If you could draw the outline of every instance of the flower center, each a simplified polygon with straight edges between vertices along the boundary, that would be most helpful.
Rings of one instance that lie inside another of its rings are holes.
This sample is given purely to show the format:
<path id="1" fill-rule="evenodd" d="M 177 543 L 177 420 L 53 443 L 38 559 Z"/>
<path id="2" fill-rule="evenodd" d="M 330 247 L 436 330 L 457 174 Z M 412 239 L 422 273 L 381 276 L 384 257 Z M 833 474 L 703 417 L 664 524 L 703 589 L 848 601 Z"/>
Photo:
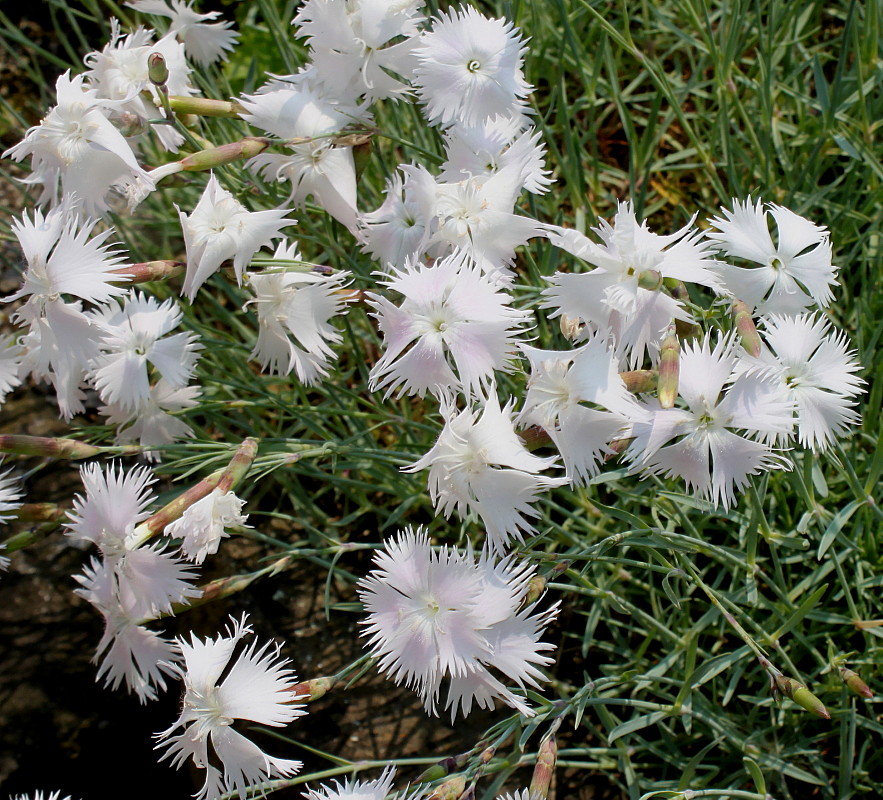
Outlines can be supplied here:
<path id="1" fill-rule="evenodd" d="M 470 59 L 466 65 L 467 70 L 471 73 L 477 73 L 481 68 L 481 62 L 476 59 Z"/>

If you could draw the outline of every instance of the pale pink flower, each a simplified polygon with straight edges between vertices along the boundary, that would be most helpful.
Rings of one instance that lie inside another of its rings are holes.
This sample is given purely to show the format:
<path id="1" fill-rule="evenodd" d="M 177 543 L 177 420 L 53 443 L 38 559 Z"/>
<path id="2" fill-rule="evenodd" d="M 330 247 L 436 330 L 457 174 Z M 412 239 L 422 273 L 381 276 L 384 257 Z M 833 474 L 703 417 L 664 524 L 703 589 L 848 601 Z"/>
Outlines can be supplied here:
<path id="1" fill-rule="evenodd" d="M 510 296 L 483 274 L 465 252 L 459 251 L 428 266 L 408 261 L 403 269 L 394 269 L 384 283 L 388 290 L 401 294 L 404 298 L 398 306 L 384 295 L 369 293 L 368 297 L 384 339 L 385 352 L 369 373 L 372 391 L 385 390 L 387 396 L 395 391 L 422 396 L 429 392 L 439 397 L 454 392 L 483 396 L 493 381 L 495 370 L 510 371 L 514 365 L 517 336 L 530 327 L 532 316 L 530 312 L 512 308 Z"/>
<path id="2" fill-rule="evenodd" d="M 459 711 L 468 716 L 474 701 L 482 708 L 493 708 L 496 699 L 530 717 L 535 712 L 496 676 L 501 674 L 522 688 L 537 687 L 544 678 L 540 668 L 553 660 L 542 653 L 554 647 L 539 640 L 557 612 L 557 606 L 537 614 L 535 604 L 522 606 L 534 571 L 525 561 L 518 565 L 511 557 L 495 562 L 486 550 L 477 562 L 470 547 L 464 552 L 443 547 L 433 552 L 425 531 L 407 529 L 375 555 L 375 570 L 359 582 L 359 595 L 369 616 L 362 623 L 380 670 L 399 684 L 403 682 L 418 693 L 428 714 L 435 714 L 441 683 L 447 679 L 449 688 L 446 704 L 453 720 Z"/>
<path id="3" fill-rule="evenodd" d="M 177 641 L 184 660 L 183 666 L 176 664 L 171 667 L 184 683 L 183 707 L 179 718 L 171 727 L 157 735 L 158 748 L 166 748 L 161 759 L 171 758 L 173 766 L 179 767 L 191 758 L 196 768 L 206 770 L 205 782 L 196 796 L 201 800 L 214 800 L 222 794 L 235 791 L 244 799 L 247 791 L 273 777 L 288 777 L 301 769 L 301 762 L 269 756 L 232 726 L 237 718 L 280 728 L 306 713 L 301 706 L 292 702 L 300 697 L 293 693 L 295 674 L 287 668 L 288 660 L 280 659 L 280 647 L 269 642 L 259 647 L 255 640 L 233 660 L 234 652 L 241 641 L 253 632 L 244 615 L 241 620 L 233 620 L 228 635 L 202 641 L 192 634 L 190 643 L 180 637 Z M 210 761 L 209 744 L 213 755 L 221 765 L 221 770 Z"/>

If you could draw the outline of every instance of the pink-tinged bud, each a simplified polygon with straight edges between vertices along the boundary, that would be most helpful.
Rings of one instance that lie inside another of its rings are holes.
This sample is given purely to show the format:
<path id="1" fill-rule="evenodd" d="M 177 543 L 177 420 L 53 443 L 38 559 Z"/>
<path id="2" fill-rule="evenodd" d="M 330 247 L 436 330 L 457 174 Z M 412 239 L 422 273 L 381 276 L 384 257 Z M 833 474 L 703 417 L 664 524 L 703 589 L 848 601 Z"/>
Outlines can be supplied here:
<path id="1" fill-rule="evenodd" d="M 676 333 L 675 324 L 670 324 L 660 346 L 660 357 L 658 369 L 658 384 L 657 395 L 661 408 L 670 408 L 674 407 L 678 392 L 679 372 L 679 343 Z"/>
<path id="2" fill-rule="evenodd" d="M 222 493 L 228 492 L 240 482 L 246 475 L 256 455 L 258 446 L 258 440 L 250 436 L 242 442 L 219 480 L 217 487 Z"/>
<path id="3" fill-rule="evenodd" d="M 246 110 L 237 102 L 228 101 L 197 97 L 188 97 L 172 95 L 167 98 L 171 108 L 178 114 L 192 114 L 200 116 L 236 118 Z"/>
<path id="4" fill-rule="evenodd" d="M 153 52 L 148 57 L 148 76 L 151 83 L 158 87 L 164 86 L 169 77 L 169 71 L 164 58 L 159 52 Z"/>
<path id="5" fill-rule="evenodd" d="M 554 734 L 544 739 L 540 747 L 536 764 L 529 789 L 529 797 L 533 800 L 547 800 L 556 765 L 557 757 L 557 745 Z"/>
<path id="6" fill-rule="evenodd" d="M 806 686 L 795 680 L 779 674 L 774 676 L 775 685 L 779 691 L 794 702 L 811 713 L 824 719 L 831 719 L 830 715 L 821 701 L 808 690 Z"/>
<path id="7" fill-rule="evenodd" d="M 119 275 L 121 279 L 128 277 L 130 283 L 141 283 L 158 280 L 164 280 L 177 276 L 183 272 L 186 266 L 184 262 L 169 260 L 158 260 L 133 264 L 129 266 L 110 271 L 111 275 Z"/>
<path id="8" fill-rule="evenodd" d="M 480 753 L 479 758 L 479 762 L 482 766 L 488 764 L 492 760 L 496 753 L 496 748 L 492 746 L 486 748 Z"/>
<path id="9" fill-rule="evenodd" d="M 657 291 L 663 286 L 663 278 L 660 272 L 651 269 L 643 271 L 639 273 L 637 283 L 638 287 L 650 291 Z"/>
<path id="10" fill-rule="evenodd" d="M 856 672 L 844 667 L 839 667 L 839 673 L 841 678 L 848 688 L 854 693 L 858 695 L 869 699 L 873 697 L 873 693 L 869 687 Z"/>
<path id="11" fill-rule="evenodd" d="M 291 691 L 293 696 L 291 702 L 294 703 L 308 703 L 319 699 L 329 692 L 337 683 L 336 677 L 321 677 L 319 678 L 297 683 L 292 687 Z"/>
<path id="12" fill-rule="evenodd" d="M 450 779 L 434 789 L 432 793 L 427 796 L 426 800 L 459 800 L 466 789 L 466 778 L 461 774 Z"/>
<path id="13" fill-rule="evenodd" d="M 759 356 L 761 351 L 761 341 L 751 314 L 751 310 L 746 303 L 738 300 L 734 302 L 731 310 L 733 315 L 735 327 L 739 335 L 744 348 L 751 355 L 755 357 Z"/>
<path id="14" fill-rule="evenodd" d="M 103 452 L 104 448 L 91 445 L 76 440 L 52 437 L 40 437 L 21 435 L 0 435 L 0 452 L 13 453 L 19 455 L 78 460 L 93 457 Z M 140 448 L 134 448 L 131 452 L 140 452 Z"/>
<path id="15" fill-rule="evenodd" d="M 652 370 L 633 370 L 619 373 L 628 391 L 638 394 L 653 392 L 657 388 L 658 382 L 658 375 L 656 371 Z"/>
<path id="16" fill-rule="evenodd" d="M 184 171 L 203 171 L 234 162 L 238 160 L 250 158 L 261 153 L 269 147 L 272 142 L 268 137 L 246 137 L 240 140 L 197 152 L 190 155 L 178 162 Z"/>

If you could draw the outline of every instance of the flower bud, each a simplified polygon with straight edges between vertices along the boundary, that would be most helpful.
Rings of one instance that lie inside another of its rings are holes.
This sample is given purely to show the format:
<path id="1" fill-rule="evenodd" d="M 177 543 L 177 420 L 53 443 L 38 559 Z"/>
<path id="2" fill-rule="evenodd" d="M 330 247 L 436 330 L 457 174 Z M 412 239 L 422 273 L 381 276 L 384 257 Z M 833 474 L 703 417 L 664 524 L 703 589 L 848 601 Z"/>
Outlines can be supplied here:
<path id="1" fill-rule="evenodd" d="M 661 408 L 670 408 L 674 407 L 678 392 L 679 370 L 679 344 L 674 324 L 670 324 L 660 347 L 660 357 L 658 369 L 658 382 L 657 395 Z"/>
<path id="2" fill-rule="evenodd" d="M 452 757 L 448 757 L 429 767 L 416 779 L 415 783 L 426 783 L 437 780 L 446 776 L 455 770 L 462 769 L 468 761 L 468 754 L 462 754 Z"/>
<path id="3" fill-rule="evenodd" d="M 334 677 L 322 677 L 298 683 L 292 687 L 291 691 L 294 696 L 291 702 L 300 703 L 308 703 L 316 700 L 322 697 L 326 694 L 334 687 L 337 682 Z"/>
<path id="4" fill-rule="evenodd" d="M 628 391 L 638 394 L 651 392 L 658 386 L 658 375 L 656 371 L 652 370 L 633 370 L 619 373 Z"/>
<path id="5" fill-rule="evenodd" d="M 153 52 L 148 57 L 148 76 L 151 83 L 158 87 L 164 86 L 169 77 L 169 71 L 164 58 L 160 52 Z"/>
<path id="6" fill-rule="evenodd" d="M 6 452 L 21 455 L 54 458 L 79 459 L 90 458 L 102 452 L 103 448 L 70 439 L 51 437 L 39 437 L 23 435 L 2 434 L 0 438 L 0 452 Z M 140 448 L 135 448 L 133 452 L 139 452 Z"/>
<path id="7" fill-rule="evenodd" d="M 663 277 L 659 271 L 650 269 L 639 273 L 637 283 L 638 287 L 650 291 L 657 291 L 663 286 Z"/>
<path id="8" fill-rule="evenodd" d="M 783 694 L 809 712 L 824 719 L 830 719 L 830 715 L 821 701 L 817 698 L 801 683 L 791 678 L 779 674 L 774 676 L 775 685 Z"/>
<path id="9" fill-rule="evenodd" d="M 178 162 L 184 171 L 206 171 L 242 159 L 250 158 L 261 153 L 271 145 L 271 139 L 264 137 L 246 137 L 239 141 L 229 143 L 197 152 L 190 155 Z"/>
<path id="10" fill-rule="evenodd" d="M 732 310 L 735 326 L 745 349 L 749 354 L 755 357 L 759 356 L 761 348 L 761 341 L 754 322 L 748 305 L 742 301 L 737 300 L 733 303 Z"/>
<path id="11" fill-rule="evenodd" d="M 432 793 L 427 796 L 426 800 L 459 800 L 466 788 L 466 778 L 462 775 L 457 775 L 435 788 Z"/>
<path id="12" fill-rule="evenodd" d="M 869 687 L 860 677 L 856 672 L 847 668 L 840 666 L 839 671 L 840 677 L 849 689 L 856 694 L 869 699 L 873 697 L 873 693 Z"/>
<path id="13" fill-rule="evenodd" d="M 134 264 L 110 271 L 110 274 L 118 275 L 122 278 L 128 277 L 131 283 L 140 283 L 158 280 L 164 280 L 179 275 L 187 265 L 183 262 L 168 260 L 160 260 Z"/>
<path id="14" fill-rule="evenodd" d="M 529 789 L 529 797 L 533 800 L 546 800 L 554 774 L 557 758 L 557 745 L 555 736 L 552 734 L 542 741 L 538 754 L 537 762 L 534 771 Z"/>
<path id="15" fill-rule="evenodd" d="M 529 580 L 528 589 L 524 599 L 524 605 L 532 605 L 544 593 L 547 581 L 545 577 L 536 575 Z"/>

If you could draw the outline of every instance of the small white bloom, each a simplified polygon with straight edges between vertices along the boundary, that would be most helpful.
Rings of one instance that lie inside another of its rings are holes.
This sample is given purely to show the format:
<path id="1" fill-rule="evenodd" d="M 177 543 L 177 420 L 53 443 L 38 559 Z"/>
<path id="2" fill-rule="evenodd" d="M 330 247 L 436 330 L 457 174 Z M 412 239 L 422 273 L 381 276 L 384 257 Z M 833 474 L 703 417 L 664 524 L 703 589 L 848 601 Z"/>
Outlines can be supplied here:
<path id="1" fill-rule="evenodd" d="M 495 370 L 509 371 L 513 368 L 516 351 L 516 337 L 530 326 L 532 313 L 511 308 L 511 298 L 487 277 L 462 250 L 436 262 L 431 266 L 409 261 L 402 270 L 394 269 L 385 282 L 387 288 L 402 295 L 404 299 L 398 307 L 382 295 L 369 293 L 368 297 L 384 339 L 385 352 L 370 372 L 371 391 L 385 390 L 387 396 L 394 391 L 422 396 L 429 392 L 439 397 L 453 391 L 462 391 L 467 395 L 484 395 L 493 381 Z"/>
<path id="2" fill-rule="evenodd" d="M 479 516 L 486 529 L 490 548 L 498 552 L 503 551 L 511 537 L 523 542 L 523 532 L 533 533 L 534 529 L 525 517 L 538 515 L 531 505 L 542 492 L 568 482 L 566 478 L 554 479 L 536 474 L 555 465 L 556 458 L 543 458 L 530 454 L 516 434 L 512 420 L 511 405 L 502 410 L 495 394 L 492 390 L 478 420 L 472 407 L 459 411 L 452 405 L 444 403 L 441 409 L 446 424 L 432 449 L 416 462 L 404 470 L 412 472 L 429 468 L 428 487 L 434 506 L 447 518 L 455 508 L 462 519 L 472 510 Z"/>
<path id="3" fill-rule="evenodd" d="M 861 368 L 843 333 L 833 333 L 826 319 L 807 314 L 796 316 L 772 316 L 765 320 L 762 334 L 769 348 L 762 351 L 758 360 L 743 356 L 740 366 L 774 376 L 795 405 L 797 417 L 797 433 L 800 444 L 817 452 L 825 450 L 836 439 L 845 435 L 850 427 L 860 423 L 855 398 L 864 392 L 864 381 L 856 375 Z"/>
<path id="4" fill-rule="evenodd" d="M 7 395 L 17 387 L 22 381 L 21 371 L 24 354 L 24 348 L 19 342 L 17 337 L 13 334 L 2 334 L 0 338 L 0 405 L 4 402 Z"/>
<path id="5" fill-rule="evenodd" d="M 598 474 L 602 458 L 613 453 L 609 445 L 613 439 L 627 437 L 626 429 L 639 410 L 619 374 L 614 354 L 603 336 L 596 335 L 580 348 L 566 352 L 550 351 L 521 346 L 532 367 L 523 409 L 518 417 L 521 424 L 537 425 L 547 432 L 562 456 L 568 477 L 573 485 L 579 485 Z"/>
<path id="6" fill-rule="evenodd" d="M 106 194 L 110 188 L 120 188 L 137 179 L 151 184 L 149 176 L 138 164 L 134 153 L 124 137 L 108 118 L 108 114 L 120 104 L 98 97 L 97 90 L 84 88 L 84 74 L 71 79 L 67 71 L 56 81 L 57 105 L 50 110 L 40 124 L 30 129 L 22 142 L 3 153 L 18 162 L 28 156 L 32 157 L 32 175 L 23 182 L 30 184 L 43 184 L 43 190 L 38 202 L 56 204 L 65 195 L 77 195 L 89 216 L 99 216 L 109 209 Z"/>
<path id="7" fill-rule="evenodd" d="M 133 411 L 128 411 L 117 405 L 112 404 L 100 407 L 99 412 L 108 418 L 108 424 L 118 425 L 115 440 L 117 444 L 136 442 L 145 448 L 154 448 L 193 436 L 193 430 L 173 413 L 196 407 L 201 390 L 199 386 L 176 387 L 161 379 L 150 388 L 150 395 L 144 403 Z M 156 461 L 160 459 L 160 451 L 148 449 L 142 453 L 149 460 Z"/>
<path id="8" fill-rule="evenodd" d="M 95 312 L 92 317 L 102 328 L 105 335 L 100 347 L 101 353 L 93 361 L 93 380 L 102 400 L 124 411 L 135 412 L 150 401 L 149 365 L 153 365 L 170 387 L 181 388 L 191 379 L 201 348 L 194 333 L 189 331 L 165 336 L 180 324 L 183 313 L 171 298 L 162 303 L 152 296 L 137 293 L 120 304 L 113 302 Z"/>
<path id="9" fill-rule="evenodd" d="M 46 800 L 59 800 L 60 795 L 60 791 L 54 791 L 47 796 Z M 32 800 L 30 793 L 14 796 L 13 800 Z M 33 793 L 33 800 L 44 800 L 42 790 L 38 790 Z M 62 800 L 71 800 L 71 796 L 67 796 Z"/>
<path id="10" fill-rule="evenodd" d="M 394 76 L 410 78 L 416 63 L 414 51 L 418 44 L 418 25 L 423 19 L 418 10 L 425 0 L 405 0 L 401 2 L 367 2 L 363 0 L 308 0 L 300 8 L 292 23 L 298 26 L 297 36 L 306 37 L 311 50 L 311 60 L 322 83 L 333 97 L 364 97 L 368 103 L 385 98 L 398 98 L 409 91 L 409 87 Z M 390 44 L 393 39 L 401 40 Z"/>
<path id="11" fill-rule="evenodd" d="M 718 289 L 720 284 L 713 248 L 693 226 L 692 221 L 673 234 L 662 236 L 651 232 L 644 221 L 638 223 L 631 202 L 620 202 L 612 225 L 604 219 L 594 231 L 602 241 L 601 245 L 575 230 L 548 226 L 548 236 L 552 244 L 595 266 L 590 272 L 573 274 L 557 273 L 549 279 L 551 287 L 545 290 L 543 307 L 555 309 L 552 317 L 563 315 L 586 322 L 591 330 L 611 331 L 617 355 L 633 369 L 640 366 L 649 347 L 657 347 L 662 335 L 673 319 L 691 323 L 692 318 L 679 302 L 661 290 L 662 279 L 670 278 Z M 656 289 L 643 288 L 641 281 L 658 282 Z"/>
<path id="12" fill-rule="evenodd" d="M 104 685 L 117 689 L 124 680 L 128 690 L 136 693 L 142 703 L 157 699 L 157 692 L 165 689 L 164 675 L 173 674 L 172 663 L 180 657 L 176 644 L 142 625 L 141 602 L 132 590 L 122 591 L 118 572 L 111 562 L 93 558 L 82 574 L 73 577 L 82 586 L 74 592 L 89 602 L 103 615 L 105 629 L 96 651 L 94 660 L 102 659 L 95 680 L 104 679 Z"/>
<path id="13" fill-rule="evenodd" d="M 13 477 L 10 471 L 0 474 L 0 522 L 4 522 L 14 517 L 14 512 L 18 510 L 23 504 L 19 501 L 23 493 L 18 480 Z"/>
<path id="14" fill-rule="evenodd" d="M 291 145 L 286 153 L 266 153 L 257 155 L 248 161 L 247 167 L 267 180 L 291 183 L 291 192 L 286 202 L 302 208 L 308 196 L 312 195 L 316 203 L 352 232 L 356 230 L 358 217 L 356 171 L 351 147 L 334 146 L 328 138 Z"/>
<path id="15" fill-rule="evenodd" d="M 169 537 L 182 539 L 181 550 L 184 557 L 200 565 L 207 555 L 216 553 L 222 538 L 230 537 L 227 528 L 243 526 L 248 517 L 240 512 L 244 502 L 231 491 L 223 493 L 217 488 L 187 508 L 179 519 L 167 526 L 164 533 Z"/>
<path id="16" fill-rule="evenodd" d="M 241 281 L 242 274 L 249 261 L 260 248 L 281 237 L 281 229 L 295 223 L 292 219 L 284 217 L 288 210 L 270 210 L 251 212 L 220 185 L 213 174 L 196 207 L 189 216 L 178 209 L 187 251 L 187 266 L 182 294 L 192 301 L 199 287 L 216 271 L 226 259 L 232 259 L 237 280 Z"/>
<path id="17" fill-rule="evenodd" d="M 736 298 L 745 302 L 759 314 L 797 314 L 814 304 L 825 308 L 833 298 L 832 287 L 839 285 L 835 278 L 837 269 L 832 263 L 832 251 L 827 230 L 781 206 L 768 203 L 769 212 L 776 221 L 778 245 L 773 244 L 768 225 L 768 215 L 759 199 L 754 206 L 750 197 L 743 203 L 733 200 L 733 210 L 723 209 L 723 218 L 713 218 L 710 223 L 718 230 L 707 234 L 728 255 L 760 265 L 743 268 L 724 263 L 721 268 L 725 287 Z"/>
<path id="18" fill-rule="evenodd" d="M 433 177 L 424 167 L 417 165 L 399 166 L 399 172 L 387 183 L 385 200 L 377 210 L 362 215 L 360 237 L 364 250 L 386 267 L 404 267 L 409 257 L 416 260 L 426 254 L 431 235 L 435 230 L 438 187 Z"/>
<path id="19" fill-rule="evenodd" d="M 250 357 L 259 360 L 263 369 L 275 373 L 288 375 L 293 369 L 302 383 L 312 385 L 328 374 L 329 361 L 337 356 L 329 345 L 341 341 L 341 334 L 331 324 L 332 318 L 344 312 L 348 298 L 339 292 L 349 280 L 349 274 L 344 272 L 329 276 L 311 272 L 285 271 L 269 271 L 264 273 L 250 275 L 248 284 L 256 296 L 246 304 L 256 305 L 259 327 L 258 337 Z M 277 248 L 274 259 L 300 261 L 296 245 L 287 246 L 284 242 Z"/>
<path id="20" fill-rule="evenodd" d="M 235 661 L 231 660 L 239 642 L 253 632 L 244 615 L 241 621 L 234 620 L 228 635 L 202 641 L 192 634 L 190 644 L 183 639 L 177 639 L 185 665 L 174 665 L 173 669 L 184 683 L 183 709 L 177 721 L 168 729 L 158 734 L 158 748 L 166 747 L 161 759 L 171 758 L 173 766 L 179 767 L 191 757 L 196 768 L 206 770 L 206 781 L 196 796 L 201 800 L 213 800 L 222 794 L 235 791 L 243 798 L 248 789 L 273 777 L 284 777 L 297 773 L 302 762 L 271 757 L 232 727 L 237 718 L 279 728 L 306 714 L 301 705 L 292 703 L 300 696 L 293 694 L 295 674 L 285 667 L 289 662 L 279 658 L 280 647 L 268 642 L 259 648 L 255 640 L 243 650 Z M 223 769 L 223 773 L 209 760 L 209 742 Z"/>
<path id="21" fill-rule="evenodd" d="M 176 35 L 182 40 L 188 57 L 201 66 L 205 67 L 218 60 L 226 60 L 229 52 L 234 49 L 239 33 L 230 29 L 233 23 L 229 21 L 219 22 L 208 22 L 221 16 L 219 11 L 199 13 L 193 9 L 193 0 L 168 0 L 170 6 L 163 0 L 136 0 L 125 5 L 147 14 L 167 17 L 171 20 L 168 32 Z"/>
<path id="22" fill-rule="evenodd" d="M 386 767 L 379 778 L 368 781 L 356 781 L 348 779 L 342 784 L 335 779 L 333 788 L 324 784 L 317 789 L 309 789 L 301 795 L 308 800 L 385 800 L 390 792 L 395 775 L 395 767 Z M 417 796 L 413 795 L 407 800 L 412 800 Z"/>
<path id="23" fill-rule="evenodd" d="M 90 542 L 98 546 L 105 557 L 120 557 L 132 548 L 134 527 L 151 515 L 146 509 L 157 499 L 149 488 L 156 480 L 148 467 L 140 467 L 124 472 L 121 466 L 112 464 L 103 471 L 97 462 L 81 466 L 80 473 L 85 490 L 85 496 L 79 494 L 74 498 L 73 508 L 68 514 L 70 522 L 66 523 L 67 534 L 77 540 Z"/>
<path id="24" fill-rule="evenodd" d="M 502 19 L 489 19 L 470 7 L 462 7 L 439 15 L 433 22 L 431 30 L 423 34 L 421 44 L 416 53 L 419 63 L 414 72 L 414 79 L 420 99 L 425 105 L 425 114 L 430 123 L 476 125 L 495 115 L 507 116 L 522 109 L 532 86 L 525 81 L 521 66 L 525 49 L 523 39 L 512 23 Z"/>
<path id="25" fill-rule="evenodd" d="M 520 609 L 534 571 L 526 562 L 517 565 L 511 557 L 495 562 L 486 551 L 477 562 L 470 547 L 465 553 L 445 546 L 433 552 L 425 531 L 407 529 L 374 556 L 375 570 L 359 582 L 359 595 L 369 616 L 362 623 L 380 670 L 399 684 L 403 682 L 421 696 L 427 713 L 434 714 L 442 681 L 449 680 L 447 703 L 453 721 L 459 710 L 467 716 L 474 701 L 482 708 L 493 708 L 497 699 L 529 717 L 535 713 L 489 670 L 494 669 L 522 687 L 537 687 L 544 678 L 539 668 L 551 663 L 551 658 L 540 653 L 554 647 L 539 640 L 557 612 L 557 606 L 537 615 L 534 604 Z"/>
<path id="26" fill-rule="evenodd" d="M 687 489 L 727 509 L 736 502 L 736 491 L 746 487 L 751 476 L 770 469 L 790 469 L 790 462 L 770 448 L 770 443 L 789 436 L 793 429 L 794 403 L 772 379 L 757 373 L 737 373 L 736 343 L 732 338 L 721 339 L 713 350 L 707 337 L 703 342 L 681 344 L 678 392 L 687 408 L 661 408 L 655 399 L 643 404 L 644 414 L 635 420 L 632 428 L 633 440 L 625 455 L 634 461 L 633 472 L 644 470 L 667 477 L 679 477 L 685 480 Z"/>

